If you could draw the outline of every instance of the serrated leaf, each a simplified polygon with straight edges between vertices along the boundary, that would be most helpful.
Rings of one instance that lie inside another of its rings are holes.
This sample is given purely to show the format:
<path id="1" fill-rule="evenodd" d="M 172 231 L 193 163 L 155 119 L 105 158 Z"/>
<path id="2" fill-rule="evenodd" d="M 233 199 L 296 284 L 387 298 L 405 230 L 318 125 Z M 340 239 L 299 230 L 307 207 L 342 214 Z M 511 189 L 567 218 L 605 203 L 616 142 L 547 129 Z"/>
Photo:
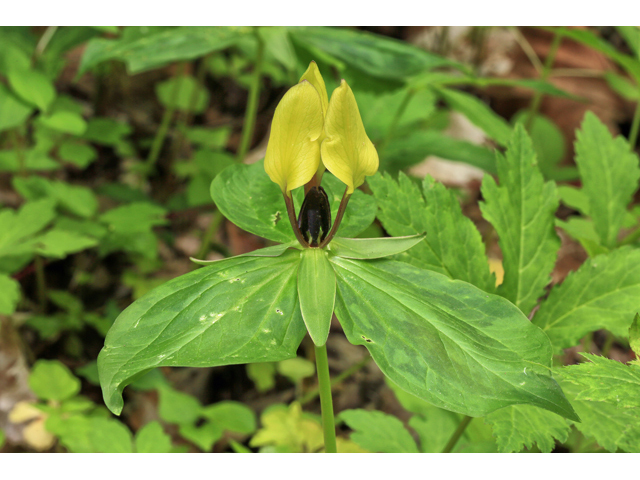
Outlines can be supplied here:
<path id="1" fill-rule="evenodd" d="M 409 433 L 398 418 L 379 411 L 369 411 L 360 409 L 342 411 L 338 418 L 343 421 L 354 431 L 349 438 L 363 448 L 372 452 L 391 453 L 418 453 L 417 445 Z"/>
<path id="2" fill-rule="evenodd" d="M 562 284 L 553 288 L 549 296 L 542 304 L 532 321 L 548 335 L 556 351 L 576 345 L 585 334 L 603 328 L 622 338 L 627 334 L 629 322 L 640 308 L 640 250 L 624 247 L 589 259 L 576 271 L 569 274 Z"/>
<path id="3" fill-rule="evenodd" d="M 550 282 L 550 275 L 555 263 L 556 253 L 560 246 L 560 242 L 554 228 L 554 215 L 558 205 L 554 182 L 545 183 L 542 175 L 536 165 L 536 157 L 532 143 L 522 125 L 518 123 L 508 144 L 506 156 L 497 154 L 497 164 L 500 182 L 500 187 L 490 175 L 483 178 L 482 191 L 485 201 L 479 204 L 483 215 L 493 226 L 498 234 L 503 257 L 504 281 L 498 289 L 498 293 L 511 301 L 526 314 L 530 312 L 544 293 L 544 287 Z"/>
<path id="4" fill-rule="evenodd" d="M 153 421 L 148 423 L 137 432 L 135 438 L 135 449 L 137 453 L 168 453 L 172 450 L 171 437 L 163 431 L 163 429 L 159 422 Z"/>
<path id="5" fill-rule="evenodd" d="M 121 391 L 137 375 L 156 366 L 208 366 L 282 360 L 296 356 L 296 351 L 306 331 L 299 309 L 295 278 L 299 256 L 293 251 L 278 257 L 243 257 L 227 259 L 177 278 L 153 290 L 126 309 L 118 318 L 106 337 L 105 345 L 98 358 L 98 363 L 105 402 L 113 412 L 120 413 L 123 405 Z"/>
<path id="6" fill-rule="evenodd" d="M 9 315 L 13 314 L 17 305 L 21 295 L 20 288 L 20 284 L 15 280 L 7 275 L 0 273 L 0 314 L 5 315 Z"/>
<path id="7" fill-rule="evenodd" d="M 280 243 L 287 243 L 296 239 L 290 224 L 281 191 L 276 184 L 271 181 L 264 170 L 263 161 L 250 165 L 232 165 L 219 174 L 211 184 L 211 195 L 218 208 L 228 219 L 246 231 Z M 375 219 L 376 204 L 371 197 L 358 190 L 351 197 L 342 222 L 336 234 L 346 237 L 353 237 L 365 230 Z M 344 192 L 344 184 L 328 173 L 323 176 L 322 184 L 328 195 L 333 221 L 337 214 L 339 204 Z M 302 188 L 293 192 L 294 203 L 298 208 L 302 205 L 303 197 Z"/>
<path id="8" fill-rule="evenodd" d="M 562 369 L 562 375 L 564 379 L 575 384 L 581 385 L 582 389 L 575 399 L 610 403 L 620 408 L 640 408 L 640 367 L 633 365 L 626 365 L 620 362 L 599 356 L 583 353 L 582 355 L 590 362 L 567 366 Z"/>
<path id="9" fill-rule="evenodd" d="M 350 343 L 366 346 L 381 370 L 403 389 L 439 407 L 472 416 L 481 416 L 503 407 L 514 404 L 530 404 L 539 406 L 569 418 L 577 418 L 556 382 L 550 377 L 551 345 L 543 332 L 532 324 L 516 307 L 501 297 L 488 294 L 467 283 L 450 279 L 443 275 L 391 260 L 358 261 L 331 257 L 338 281 L 336 314 Z"/>
<path id="10" fill-rule="evenodd" d="M 508 122 L 498 115 L 488 106 L 475 96 L 459 91 L 447 88 L 434 88 L 435 93 L 440 97 L 453 109 L 463 114 L 475 125 L 482 129 L 488 137 L 494 140 L 500 145 L 506 145 L 512 136 L 512 129 Z"/>
<path id="11" fill-rule="evenodd" d="M 518 452 L 523 449 L 531 449 L 535 444 L 544 453 L 549 453 L 554 449 L 556 440 L 563 443 L 567 440 L 571 422 L 553 413 L 530 405 L 514 405 L 493 412 L 485 417 L 485 421 L 491 425 L 501 453 Z"/>
<path id="12" fill-rule="evenodd" d="M 602 447 L 611 452 L 615 452 L 619 448 L 629 452 L 640 452 L 640 409 L 636 408 L 625 409 L 608 402 L 581 400 L 577 398 L 585 387 L 564 380 L 562 374 L 565 368 L 555 368 L 553 372 L 558 374 L 563 388 L 581 419 L 581 423 L 574 426 L 587 437 L 593 437 Z"/>
<path id="13" fill-rule="evenodd" d="M 298 294 L 302 316 L 310 336 L 316 346 L 324 346 L 327 340 L 334 308 L 336 288 L 336 277 L 328 258 L 328 254 L 324 249 L 314 248 L 305 248 L 300 253 L 300 262 L 297 274 L 297 282 Z"/>
<path id="14" fill-rule="evenodd" d="M 427 233 L 426 238 L 416 246 L 403 254 L 398 258 L 420 267 L 442 273 L 454 279 L 463 280 L 492 293 L 495 289 L 495 278 L 490 272 L 481 237 L 471 220 L 463 215 L 458 201 L 453 194 L 430 177 L 424 179 L 422 192 L 407 176 L 401 173 L 397 183 L 391 177 L 378 174 L 370 177 L 368 181 L 380 208 L 378 217 L 389 234 L 396 236 Z"/>
<path id="15" fill-rule="evenodd" d="M 376 259 L 399 254 L 404 252 L 421 242 L 424 238 L 425 234 L 400 237 L 372 238 L 350 238 L 334 237 L 328 246 L 329 253 L 345 258 L 360 259 Z"/>
<path id="16" fill-rule="evenodd" d="M 69 398 L 77 394 L 80 390 L 80 382 L 64 364 L 54 360 L 39 360 L 35 363 L 29 378 L 29 386 L 40 399 L 61 401 Z"/>
<path id="17" fill-rule="evenodd" d="M 622 225 L 628 204 L 637 188 L 640 175 L 637 156 L 629 150 L 629 145 L 623 137 L 619 136 L 614 139 L 608 129 L 593 113 L 587 112 L 580 128 L 577 132 L 576 151 L 576 160 L 583 185 L 582 189 L 589 200 L 591 216 L 594 222 L 595 229 L 600 238 L 602 245 L 611 248 L 616 246 L 618 233 Z"/>
<path id="18" fill-rule="evenodd" d="M 636 313 L 633 321 L 629 329 L 629 340 L 630 346 L 633 351 L 640 360 L 640 314 Z"/>

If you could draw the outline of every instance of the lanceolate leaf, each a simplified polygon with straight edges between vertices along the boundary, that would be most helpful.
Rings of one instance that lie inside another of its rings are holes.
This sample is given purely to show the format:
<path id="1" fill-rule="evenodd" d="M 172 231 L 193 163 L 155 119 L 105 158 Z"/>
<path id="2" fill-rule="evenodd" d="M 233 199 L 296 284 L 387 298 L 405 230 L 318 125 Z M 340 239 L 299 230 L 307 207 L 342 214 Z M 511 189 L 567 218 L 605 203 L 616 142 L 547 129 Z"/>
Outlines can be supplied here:
<path id="1" fill-rule="evenodd" d="M 511 452 L 518 452 L 524 448 L 530 449 L 535 445 L 544 453 L 551 452 L 555 446 L 556 439 L 563 443 L 567 440 L 571 422 L 553 413 L 530 405 L 513 405 L 487 415 L 485 421 L 493 426 L 493 432 L 496 437 L 500 452 L 504 453 Z"/>
<path id="2" fill-rule="evenodd" d="M 400 262 L 387 260 L 360 261 L 331 257 L 338 280 L 336 314 L 351 343 L 366 346 L 381 370 L 402 388 L 437 406 L 472 416 L 480 416 L 513 404 L 533 404 L 572 419 L 578 419 L 556 382 L 550 377 L 551 345 L 543 332 L 528 321 L 518 309 L 503 298 L 488 294 L 464 282 L 454 281 L 445 276 Z"/>
<path id="3" fill-rule="evenodd" d="M 264 170 L 263 161 L 250 165 L 232 165 L 219 174 L 211 184 L 211 195 L 218 208 L 232 222 L 247 231 L 277 242 L 285 243 L 295 240 L 281 192 L 277 185 L 271 181 Z M 337 233 L 342 236 L 355 236 L 365 230 L 375 219 L 376 205 L 372 198 L 360 191 L 355 191 L 350 200 L 344 218 Z M 332 219 L 337 215 L 338 207 L 344 192 L 344 184 L 329 174 L 324 174 L 322 185 L 327 193 L 331 207 Z M 303 199 L 302 188 L 292 192 L 297 209 L 301 206 Z"/>
<path id="4" fill-rule="evenodd" d="M 252 251 L 244 254 L 238 255 L 238 257 L 277 257 L 281 255 L 289 249 L 302 249 L 300 243 L 296 240 L 288 243 L 276 245 Z M 210 265 L 218 262 L 221 260 L 201 260 L 191 257 L 190 260 L 199 265 Z"/>
<path id="5" fill-rule="evenodd" d="M 320 346 L 325 344 L 328 337 L 334 306 L 336 290 L 336 277 L 325 250 L 317 248 L 306 248 L 300 254 L 300 263 L 297 278 L 298 293 L 302 315 L 308 331 L 315 345 Z"/>
<path id="6" fill-rule="evenodd" d="M 640 308 L 640 250 L 625 247 L 589 259 L 575 272 L 570 274 L 562 284 L 553 288 L 547 300 L 543 303 L 533 319 L 534 323 L 544 330 L 549 337 L 556 351 L 576 345 L 585 334 L 603 328 L 619 336 L 626 336 L 631 321 Z"/>
<path id="7" fill-rule="evenodd" d="M 618 233 L 622 225 L 627 206 L 638 187 L 638 180 L 640 176 L 640 169 L 637 156 L 629 150 L 629 145 L 620 135 L 614 139 L 605 125 L 591 112 L 587 113 L 580 129 L 577 133 L 576 152 L 576 159 L 583 185 L 582 190 L 588 198 L 590 214 L 593 219 L 595 228 L 603 245 L 610 248 L 616 246 Z"/>
<path id="8" fill-rule="evenodd" d="M 583 389 L 575 398 L 582 400 L 608 402 L 620 408 L 640 408 L 640 366 L 634 365 L 626 365 L 620 362 L 603 357 L 584 353 L 582 354 L 589 362 L 569 366 L 562 369 L 563 378 L 575 384 L 581 385 Z"/>
<path id="9" fill-rule="evenodd" d="M 152 368 L 160 366 L 194 366 L 198 367 L 282 360 L 296 356 L 296 351 L 306 331 L 300 312 L 296 286 L 296 275 L 300 252 L 290 251 L 278 257 L 240 257 L 221 261 L 177 278 L 153 290 L 130 306 L 120 315 L 107 335 L 105 345 L 98 358 L 99 373 L 105 402 L 114 413 L 119 414 L 123 407 L 122 391 L 135 377 Z"/>
<path id="10" fill-rule="evenodd" d="M 536 165 L 536 157 L 532 143 L 522 125 L 518 124 L 508 145 L 506 156 L 498 154 L 497 159 L 500 187 L 491 176 L 485 176 L 481 189 L 486 202 L 479 204 L 485 217 L 497 231 L 502 252 L 505 274 L 503 283 L 498 290 L 499 294 L 510 300 L 526 314 L 532 310 L 550 280 L 549 276 L 554 266 L 556 253 L 560 246 L 560 242 L 554 228 L 554 215 L 558 205 L 554 182 L 545 183 L 542 175 Z"/>
<path id="11" fill-rule="evenodd" d="M 344 258 L 363 259 L 373 259 L 380 258 L 401 253 L 411 248 L 416 245 L 424 239 L 425 235 L 413 235 L 401 237 L 373 238 L 349 238 L 335 237 L 328 246 L 330 252 L 336 255 Z"/>
<path id="12" fill-rule="evenodd" d="M 397 183 L 390 176 L 374 175 L 368 181 L 380 208 L 378 216 L 386 230 L 392 235 L 397 236 L 426 233 L 426 238 L 399 258 L 419 267 L 442 273 L 454 279 L 463 280 L 492 293 L 495 289 L 495 278 L 490 272 L 481 237 L 471 220 L 463 215 L 458 201 L 453 194 L 430 177 L 426 177 L 423 183 L 423 191 L 405 175 L 401 173 Z"/>

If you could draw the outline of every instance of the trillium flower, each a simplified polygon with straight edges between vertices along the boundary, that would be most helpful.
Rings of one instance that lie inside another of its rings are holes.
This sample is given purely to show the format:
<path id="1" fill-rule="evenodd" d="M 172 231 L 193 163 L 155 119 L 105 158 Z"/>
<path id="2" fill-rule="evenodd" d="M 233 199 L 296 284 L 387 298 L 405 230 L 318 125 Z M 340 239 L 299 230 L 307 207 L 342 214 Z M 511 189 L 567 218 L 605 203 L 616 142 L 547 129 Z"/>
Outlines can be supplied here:
<path id="1" fill-rule="evenodd" d="M 334 91 L 329 101 L 324 81 L 314 61 L 309 67 L 298 83 L 286 93 L 276 109 L 264 162 L 265 170 L 273 182 L 279 185 L 283 193 L 290 220 L 299 242 L 304 246 L 325 247 L 333 237 L 338 228 L 350 196 L 364 182 L 365 176 L 373 175 L 378 169 L 379 161 L 376 149 L 366 134 L 353 92 L 344 79 Z M 346 185 L 345 192 L 333 227 L 327 232 L 330 219 L 327 202 L 321 201 L 325 191 L 319 185 L 325 167 Z M 305 200 L 300 213 L 300 219 L 296 219 L 291 191 L 305 184 L 306 195 L 313 195 L 313 200 Z"/>

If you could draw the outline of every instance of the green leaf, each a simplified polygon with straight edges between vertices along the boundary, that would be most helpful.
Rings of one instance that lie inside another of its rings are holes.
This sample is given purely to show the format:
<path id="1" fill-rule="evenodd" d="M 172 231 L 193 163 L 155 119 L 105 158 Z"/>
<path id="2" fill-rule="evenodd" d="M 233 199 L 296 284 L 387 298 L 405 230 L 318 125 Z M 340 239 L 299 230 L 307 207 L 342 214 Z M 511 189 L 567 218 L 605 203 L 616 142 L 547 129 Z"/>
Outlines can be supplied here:
<path id="1" fill-rule="evenodd" d="M 204 112 L 209 102 L 209 92 L 201 85 L 197 81 L 194 77 L 185 75 L 172 78 L 163 82 L 156 84 L 156 92 L 160 101 L 165 108 L 175 108 L 175 109 L 196 114 Z"/>
<path id="2" fill-rule="evenodd" d="M 78 136 L 82 135 L 87 130 L 87 124 L 81 116 L 75 113 L 63 111 L 53 113 L 49 116 L 39 116 L 39 122 L 46 127 L 63 133 L 67 133 Z"/>
<path id="3" fill-rule="evenodd" d="M 414 265 L 444 274 L 454 279 L 464 280 L 488 292 L 495 292 L 495 278 L 490 272 L 480 234 L 471 220 L 463 215 L 459 202 L 452 192 L 428 176 L 423 180 L 422 191 L 405 175 L 400 173 L 397 184 L 391 177 L 377 174 L 369 178 L 369 185 L 372 190 L 380 208 L 378 217 L 389 234 L 396 236 L 427 233 L 426 238 L 417 245 L 403 254 L 398 258 Z M 459 245 L 466 245 L 463 250 Z"/>
<path id="4" fill-rule="evenodd" d="M 501 117 L 494 112 L 483 102 L 475 96 L 456 90 L 445 88 L 434 88 L 434 90 L 450 107 L 466 116 L 472 123 L 480 128 L 492 139 L 502 146 L 506 145 L 512 136 L 512 127 Z"/>
<path id="5" fill-rule="evenodd" d="M 195 366 L 199 367 L 282 360 L 295 357 L 297 349 L 305 333 L 304 323 L 300 314 L 295 277 L 299 260 L 298 252 L 289 252 L 279 257 L 243 257 L 227 259 L 177 278 L 153 290 L 125 310 L 117 319 L 106 338 L 105 345 L 98 358 L 98 363 L 105 402 L 113 412 L 120 413 L 123 404 L 121 393 L 124 386 L 142 372 L 158 366 Z"/>
<path id="6" fill-rule="evenodd" d="M 84 236 L 74 232 L 70 232 L 63 230 L 53 229 L 38 238 L 36 252 L 42 256 L 54 258 L 63 258 L 70 254 L 74 253 L 97 246 L 99 242 L 94 238 Z"/>
<path id="7" fill-rule="evenodd" d="M 23 125 L 34 110 L 32 108 L 26 105 L 16 98 L 4 85 L 0 83 L 0 131 L 6 130 Z"/>
<path id="8" fill-rule="evenodd" d="M 179 431 L 182 436 L 195 444 L 202 450 L 206 452 L 210 451 L 216 441 L 223 437 L 223 429 L 217 424 L 210 422 L 206 422 L 201 425 L 183 424 L 180 426 Z"/>
<path id="9" fill-rule="evenodd" d="M 264 392 L 269 390 L 275 386 L 275 381 L 276 365 L 273 363 L 251 363 L 246 366 L 247 376 L 253 381 L 258 392 Z"/>
<path id="10" fill-rule="evenodd" d="M 317 248 L 306 248 L 300 252 L 300 263 L 297 275 L 297 286 L 302 316 L 308 332 L 316 346 L 322 346 L 327 342 L 335 300 L 336 284 L 336 277 L 328 258 L 328 254 L 325 250 Z"/>
<path id="11" fill-rule="evenodd" d="M 89 145 L 71 140 L 67 140 L 62 143 L 58 149 L 58 153 L 61 159 L 71 163 L 82 169 L 86 168 L 89 165 L 97 158 L 97 153 L 95 149 Z"/>
<path id="12" fill-rule="evenodd" d="M 637 312 L 629 329 L 629 340 L 630 346 L 632 350 L 640 360 L 640 316 Z"/>
<path id="13" fill-rule="evenodd" d="M 607 329 L 616 336 L 625 337 L 628 331 L 629 322 L 640 309 L 640 250 L 624 247 L 589 259 L 576 271 L 569 274 L 562 284 L 553 288 L 548 298 L 542 304 L 532 321 L 546 332 L 552 343 L 556 352 L 578 344 L 579 340 L 588 333 L 600 329 Z"/>
<path id="14" fill-rule="evenodd" d="M 514 306 L 503 298 L 486 293 L 467 283 L 450 279 L 443 275 L 406 264 L 389 260 L 358 261 L 331 257 L 338 281 L 336 314 L 350 343 L 366 346 L 383 373 L 403 389 L 439 407 L 472 416 L 481 416 L 511 404 L 532 404 L 572 419 L 578 419 L 557 384 L 548 373 L 551 365 L 551 346 L 547 337 Z"/>
<path id="15" fill-rule="evenodd" d="M 570 422 L 552 412 L 528 405 L 514 405 L 496 411 L 488 415 L 484 420 L 492 426 L 501 453 L 518 452 L 523 449 L 531 449 L 536 444 L 542 453 L 550 453 L 554 448 L 556 439 L 561 443 L 567 440 L 570 427 Z"/>
<path id="16" fill-rule="evenodd" d="M 314 48 L 344 62 L 347 66 L 360 70 L 366 74 L 381 78 L 404 81 L 411 76 L 427 70 L 442 66 L 451 65 L 456 63 L 404 42 L 366 32 L 343 28 L 311 27 L 293 28 L 289 31 L 296 43 Z"/>
<path id="17" fill-rule="evenodd" d="M 56 414 L 50 416 L 45 423 L 48 431 L 59 437 L 60 443 L 70 451 L 76 453 L 132 453 L 132 437 L 130 432 L 122 423 L 110 418 L 75 415 L 68 417 Z"/>
<path id="18" fill-rule="evenodd" d="M 281 243 L 286 243 L 295 240 L 295 236 L 290 225 L 282 193 L 276 184 L 271 181 L 264 170 L 263 161 L 248 165 L 233 165 L 227 168 L 215 178 L 211 185 L 211 197 L 226 218 L 248 232 Z M 342 222 L 337 232 L 339 236 L 353 237 L 364 231 L 374 221 L 376 206 L 370 197 L 357 189 L 351 197 Z M 333 221 L 336 217 L 340 201 L 344 192 L 344 184 L 328 173 L 323 176 L 323 184 L 329 199 Z M 303 192 L 301 188 L 294 192 L 294 204 L 301 206 L 303 199 Z"/>
<path id="19" fill-rule="evenodd" d="M 21 69 L 11 69 L 8 75 L 9 84 L 16 94 L 26 102 L 38 108 L 43 111 L 47 112 L 55 98 L 56 92 L 54 87 L 50 80 L 44 75 L 37 70 Z"/>
<path id="20" fill-rule="evenodd" d="M 360 409 L 342 411 L 337 418 L 343 421 L 354 431 L 350 436 L 351 440 L 367 450 L 372 452 L 391 453 L 418 453 L 417 445 L 409 433 L 398 418 L 378 411 L 369 411 Z"/>
<path id="21" fill-rule="evenodd" d="M 297 384 L 303 379 L 313 376 L 316 372 L 314 363 L 302 357 L 298 357 L 278 362 L 276 368 L 279 374 L 288 378 L 292 383 Z"/>
<path id="22" fill-rule="evenodd" d="M 631 82 L 625 77 L 610 71 L 604 72 L 604 78 L 611 89 L 627 100 L 632 101 L 636 101 L 640 100 L 640 87 L 639 87 Z"/>
<path id="23" fill-rule="evenodd" d="M 185 393 L 175 390 L 168 386 L 164 386 L 158 389 L 160 394 L 159 409 L 159 415 L 164 421 L 181 425 L 194 423 L 200 416 L 202 407 L 199 401 L 194 397 Z"/>
<path id="24" fill-rule="evenodd" d="M 54 360 L 38 360 L 34 365 L 29 377 L 29 386 L 40 399 L 60 401 L 67 399 L 79 393 L 81 385 L 80 382 L 64 364 Z"/>
<path id="25" fill-rule="evenodd" d="M 224 126 L 224 127 L 213 128 L 199 127 L 191 127 L 185 130 L 184 132 L 187 138 L 192 142 L 206 148 L 215 149 L 223 149 L 227 144 L 232 128 Z"/>
<path id="26" fill-rule="evenodd" d="M 163 66 L 176 61 L 183 61 L 195 59 L 211 52 L 221 50 L 236 44 L 243 37 L 252 33 L 250 27 L 179 27 L 155 31 L 151 30 L 148 34 L 133 38 L 129 38 L 124 35 L 119 40 L 92 39 L 88 44 L 81 61 L 78 73 L 81 75 L 90 69 L 106 60 L 117 59 L 126 62 L 130 74 L 134 74 Z"/>
<path id="27" fill-rule="evenodd" d="M 112 209 L 100 216 L 100 221 L 108 225 L 109 230 L 122 233 L 134 233 L 148 231 L 154 226 L 163 225 L 167 223 L 165 216 L 167 212 L 164 208 L 147 202 L 136 202 L 122 206 Z"/>
<path id="28" fill-rule="evenodd" d="M 83 135 L 83 138 L 92 142 L 104 145 L 114 146 L 120 143 L 131 133 L 132 129 L 128 124 L 119 122 L 109 118 L 93 117 L 88 121 L 87 128 Z"/>
<path id="29" fill-rule="evenodd" d="M 528 110 L 520 110 L 511 120 L 514 124 L 519 122 L 525 125 L 530 136 L 536 153 L 540 170 L 546 178 L 551 178 L 556 167 L 564 157 L 566 152 L 566 144 L 564 136 L 562 132 L 556 124 L 547 117 L 539 114 L 534 117 L 530 127 L 526 126 L 530 111 Z"/>
<path id="30" fill-rule="evenodd" d="M 323 432 L 319 421 L 303 412 L 299 403 L 294 402 L 289 406 L 275 404 L 266 409 L 261 416 L 262 427 L 252 438 L 249 445 L 253 447 L 275 446 L 289 452 L 314 452 L 323 446 Z"/>
<path id="31" fill-rule="evenodd" d="M 3 431 L 3 430 L 0 429 L 0 449 L 4 446 L 5 440 L 5 435 Z"/>
<path id="32" fill-rule="evenodd" d="M 235 432 L 246 435 L 253 433 L 256 429 L 256 419 L 254 411 L 247 406 L 239 402 L 229 401 L 223 401 L 207 406 L 202 409 L 201 415 L 217 425 L 225 431 Z"/>
<path id="33" fill-rule="evenodd" d="M 137 453 L 167 453 L 171 452 L 172 446 L 170 436 L 164 432 L 162 427 L 158 421 L 153 421 L 148 423 L 137 432 L 135 438 L 135 449 Z"/>
<path id="34" fill-rule="evenodd" d="M 132 435 L 128 428 L 120 422 L 111 418 L 92 418 L 90 422 L 90 438 L 93 445 L 93 450 L 98 453 L 132 453 Z"/>
<path id="35" fill-rule="evenodd" d="M 560 199 L 567 206 L 579 211 L 585 215 L 589 215 L 589 198 L 582 189 L 578 189 L 567 185 L 562 185 L 557 187 L 557 192 Z"/>
<path id="36" fill-rule="evenodd" d="M 98 206 L 98 201 L 93 191 L 89 188 L 80 186 L 72 185 L 62 181 L 51 181 L 46 178 L 35 176 L 25 178 L 15 177 L 13 180 L 13 187 L 27 200 L 37 200 L 43 198 L 49 197 L 55 200 L 61 207 L 70 212 L 81 217 L 87 218 L 91 217 L 97 212 Z"/>
<path id="37" fill-rule="evenodd" d="M 628 204 L 637 188 L 640 175 L 637 155 L 629 151 L 629 145 L 621 135 L 614 139 L 605 125 L 591 112 L 587 112 L 580 129 L 577 133 L 576 152 L 576 159 L 583 185 L 582 189 L 589 200 L 590 206 L 589 210 L 602 245 L 611 248 L 616 246 L 618 233 L 622 225 Z"/>
<path id="38" fill-rule="evenodd" d="M 236 256 L 239 257 L 277 257 L 282 255 L 289 249 L 293 249 L 302 250 L 302 248 L 297 240 L 295 240 L 287 243 L 275 245 Z M 205 266 L 219 262 L 221 260 L 200 260 L 191 257 L 190 260 L 197 264 Z"/>
<path id="39" fill-rule="evenodd" d="M 558 374 L 564 390 L 581 419 L 581 423 L 574 426 L 587 437 L 593 437 L 602 447 L 611 452 L 615 452 L 619 448 L 629 452 L 640 452 L 640 408 L 619 408 L 615 405 L 607 402 L 581 400 L 577 398 L 585 387 L 571 383 L 563 379 L 562 374 L 565 368 L 555 368 L 553 372 Z"/>
<path id="40" fill-rule="evenodd" d="M 483 215 L 493 226 L 498 234 L 503 257 L 503 263 L 505 272 L 504 281 L 497 292 L 511 301 L 526 314 L 530 312 L 544 293 L 544 287 L 550 282 L 550 275 L 555 263 L 556 253 L 560 246 L 560 242 L 554 228 L 555 211 L 559 205 L 553 181 L 545 183 L 542 175 L 536 165 L 536 157 L 532 143 L 522 125 L 518 124 L 508 145 L 506 156 L 497 154 L 497 163 L 500 181 L 500 187 L 490 175 L 483 178 L 482 191 L 485 201 L 479 205 Z"/>
<path id="41" fill-rule="evenodd" d="M 17 281 L 7 275 L 0 273 L 0 315 L 11 315 L 14 313 L 21 296 L 20 285 Z"/>
<path id="42" fill-rule="evenodd" d="M 556 226 L 563 229 L 570 236 L 579 241 L 582 246 L 590 257 L 608 253 L 610 250 L 600 244 L 600 240 L 595 230 L 593 222 L 592 220 L 573 216 L 564 221 L 557 219 L 554 221 Z"/>
<path id="43" fill-rule="evenodd" d="M 635 365 L 626 365 L 620 362 L 599 356 L 583 353 L 582 355 L 590 362 L 564 367 L 561 372 L 564 380 L 583 386 L 581 391 L 575 399 L 610 403 L 620 408 L 640 408 L 640 371 L 640 367 Z"/>
<path id="44" fill-rule="evenodd" d="M 426 234 L 420 234 L 400 237 L 376 238 L 359 238 L 355 239 L 336 237 L 328 244 L 328 249 L 331 254 L 345 258 L 360 259 L 372 259 L 381 258 L 402 253 L 410 249 L 419 243 L 425 238 Z"/>

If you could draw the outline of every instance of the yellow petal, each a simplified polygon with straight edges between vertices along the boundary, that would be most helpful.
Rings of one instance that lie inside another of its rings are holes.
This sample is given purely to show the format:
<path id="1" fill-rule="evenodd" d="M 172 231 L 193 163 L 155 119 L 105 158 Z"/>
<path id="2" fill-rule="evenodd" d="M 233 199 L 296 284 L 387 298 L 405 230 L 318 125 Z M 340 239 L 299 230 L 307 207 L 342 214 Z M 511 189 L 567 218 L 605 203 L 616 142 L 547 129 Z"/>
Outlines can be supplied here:
<path id="1" fill-rule="evenodd" d="M 283 192 L 287 194 L 292 190 L 309 182 L 317 170 L 320 160 L 320 146 L 318 140 L 323 131 L 323 119 L 321 99 L 316 89 L 306 80 L 289 89 L 277 107 L 273 119 L 270 136 L 265 157 L 264 167 L 271 180 L 279 185 Z"/>
<path id="2" fill-rule="evenodd" d="M 327 111 L 328 105 L 328 96 L 324 80 L 319 70 L 315 61 L 311 61 L 309 67 L 300 79 L 300 82 L 306 80 L 314 86 L 318 92 L 320 96 L 322 104 L 323 114 L 323 118 Z"/>
<path id="3" fill-rule="evenodd" d="M 343 79 L 341 85 L 333 91 L 325 119 L 325 131 L 326 137 L 321 146 L 322 160 L 327 169 L 348 186 L 348 195 L 364 182 L 364 177 L 372 175 L 378 170 L 379 162 L 377 151 L 366 134 L 353 92 Z"/>

